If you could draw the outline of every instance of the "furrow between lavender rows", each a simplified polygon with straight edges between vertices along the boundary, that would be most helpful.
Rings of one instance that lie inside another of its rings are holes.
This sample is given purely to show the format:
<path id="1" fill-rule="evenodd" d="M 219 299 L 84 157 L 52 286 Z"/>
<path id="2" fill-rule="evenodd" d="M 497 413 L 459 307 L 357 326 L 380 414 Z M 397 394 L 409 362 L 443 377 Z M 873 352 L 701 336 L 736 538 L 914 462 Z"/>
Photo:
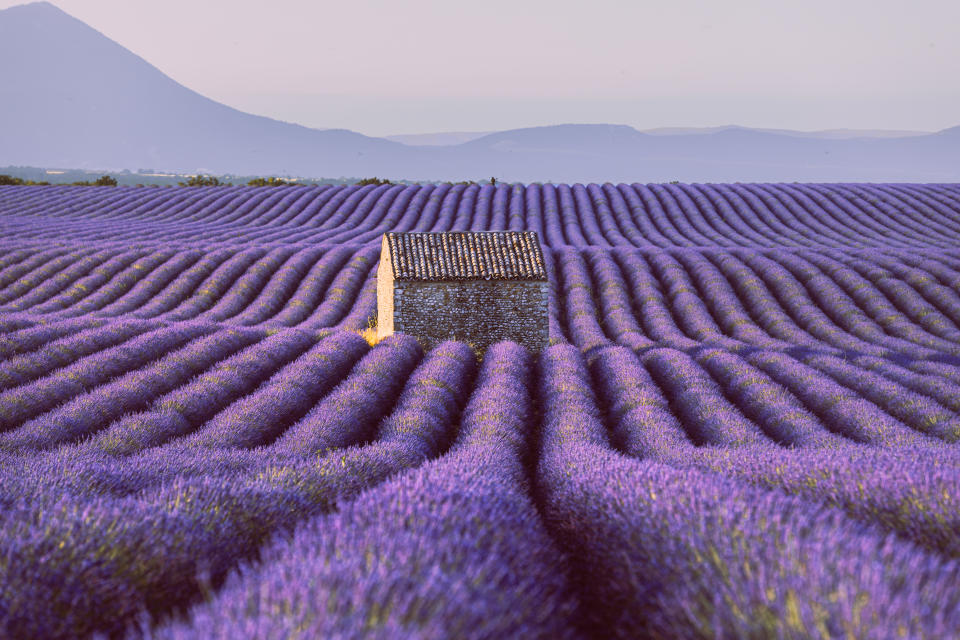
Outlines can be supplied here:
<path id="1" fill-rule="evenodd" d="M 407 381 L 394 410 L 376 427 L 373 442 L 356 444 L 318 457 L 278 458 L 264 451 L 186 450 L 172 456 L 168 450 L 136 459 L 109 459 L 82 451 L 56 451 L 39 458 L 17 477 L 5 468 L 3 528 L 3 602 L 16 614 L 3 617 L 4 632 L 12 635 L 57 638 L 76 637 L 96 631 L 119 633 L 145 611 L 160 618 L 201 595 L 243 559 L 250 558 L 269 535 L 286 530 L 310 515 L 326 512 L 400 472 L 419 465 L 447 450 L 457 432 L 458 415 L 471 388 L 475 357 L 467 346 L 448 342 L 433 350 Z M 371 420 L 372 416 L 354 413 L 353 420 Z M 57 584 L 55 591 L 43 586 Z"/>
<path id="2" fill-rule="evenodd" d="M 960 281 L 960 270 L 945 253 L 937 275 L 910 266 L 907 255 L 866 253 L 846 257 L 822 252 L 770 250 L 651 250 L 590 248 L 553 250 L 545 255 L 552 278 L 550 328 L 552 341 L 569 341 L 585 350 L 616 343 L 636 349 L 658 346 L 686 349 L 701 345 L 736 350 L 751 347 L 779 350 L 807 347 L 829 353 L 960 361 L 959 297 L 954 289 Z M 137 318 L 167 323 L 193 321 L 243 326 L 362 329 L 375 319 L 374 285 L 378 246 L 362 248 L 324 247 L 313 249 L 217 249 L 203 256 L 194 251 L 117 254 L 114 267 L 77 279 L 76 269 L 92 268 L 84 254 L 76 253 L 76 263 L 59 263 L 68 255 L 52 260 L 59 268 L 35 294 L 17 295 L 19 282 L 35 282 L 34 277 L 13 282 L 7 311 L 39 316 Z M 950 286 L 934 284 L 951 277 Z"/>
<path id="3" fill-rule="evenodd" d="M 768 488 L 748 473 L 714 472 L 683 459 L 700 450 L 709 461 L 708 448 L 693 447 L 674 427 L 658 428 L 648 438 L 621 428 L 620 442 L 657 450 L 661 460 L 624 456 L 613 449 L 582 355 L 570 347 L 553 347 L 542 357 L 541 394 L 545 410 L 537 476 L 545 525 L 573 561 L 573 577 L 589 624 L 601 637 L 775 637 L 787 628 L 798 637 L 894 637 L 898 633 L 913 637 L 935 638 L 957 628 L 959 562 L 945 561 L 941 553 L 955 557 L 957 550 L 943 534 L 957 523 L 940 522 L 940 536 L 919 540 L 927 549 L 890 534 L 888 526 L 897 524 L 883 513 L 868 514 L 875 503 L 866 502 L 858 512 L 844 511 L 843 500 L 829 500 L 831 487 L 788 495 Z M 771 447 L 714 448 L 731 462 L 762 458 L 752 469 L 758 476 L 773 469 Z M 844 456 L 849 474 L 834 484 L 857 480 L 856 465 L 880 457 L 867 455 L 852 459 Z M 657 397 L 635 392 L 633 398 L 654 411 L 665 411 Z M 914 605 L 919 596 L 939 605 L 922 613 Z M 939 517 L 955 516 L 956 505 L 953 511 L 938 510 Z M 951 482 L 950 473 L 941 473 L 936 480 Z M 612 404 L 622 413 L 625 397 Z M 897 532 L 911 538 L 907 526 Z M 888 464 L 883 472 L 899 470 Z"/>
<path id="4" fill-rule="evenodd" d="M 132 458 L 112 459 L 96 455 L 95 447 L 81 445 L 74 449 L 62 449 L 33 459 L 34 468 L 5 479 L 5 502 L 9 508 L 4 521 L 13 538 L 10 542 L 23 541 L 20 521 L 50 523 L 47 514 L 53 509 L 62 525 L 45 524 L 45 534 L 36 546 L 17 546 L 17 561 L 8 567 L 13 583 L 28 576 L 39 579 L 39 567 L 29 565 L 38 552 L 68 534 L 74 552 L 93 556 L 107 552 L 96 545 L 110 543 L 113 557 L 123 560 L 119 566 L 108 563 L 110 569 L 103 579 L 105 588 L 128 595 L 106 606 L 100 595 L 85 590 L 86 596 L 97 607 L 105 607 L 110 614 L 102 619 L 108 625 L 127 625 L 133 619 L 133 611 L 144 606 L 161 620 L 175 602 L 186 602 L 163 594 L 170 592 L 171 584 L 196 597 L 203 585 L 193 583 L 197 568 L 195 553 L 209 549 L 201 555 L 210 558 L 212 574 L 222 576 L 241 559 L 249 556 L 272 531 L 287 530 L 305 514 L 327 510 L 333 505 L 358 494 L 362 487 L 373 485 L 410 464 L 443 452 L 456 432 L 451 430 L 457 406 L 466 401 L 467 390 L 472 390 L 470 402 L 478 407 L 483 407 L 488 393 L 504 395 L 504 391 L 486 391 L 483 374 L 474 387 L 468 376 L 474 357 L 463 344 L 432 351 L 425 363 L 413 373 L 399 397 L 395 411 L 377 428 L 372 444 L 351 446 L 351 442 L 364 442 L 364 436 L 349 436 L 323 457 L 310 462 L 303 456 L 316 449 L 316 445 L 283 446 L 283 438 L 274 445 L 248 450 L 231 447 L 180 447 L 175 439 L 170 445 L 151 451 L 136 448 L 126 452 Z M 557 481 L 545 465 L 554 464 L 552 456 L 571 461 L 563 466 L 569 472 L 580 467 L 575 462 L 578 458 L 566 450 L 560 455 L 551 443 L 553 420 L 581 428 L 594 419 L 598 435 L 587 439 L 607 453 L 598 451 L 588 454 L 594 460 L 608 460 L 617 468 L 626 465 L 628 475 L 641 473 L 610 446 L 606 429 L 600 422 L 605 411 L 616 418 L 611 421 L 615 441 L 628 454 L 653 458 L 659 462 L 638 460 L 647 466 L 660 465 L 657 469 L 681 466 L 684 469 L 701 468 L 706 486 L 723 485 L 715 507 L 704 508 L 704 513 L 730 508 L 729 499 L 721 497 L 736 491 L 730 495 L 753 496 L 750 500 L 774 510 L 788 507 L 817 523 L 813 529 L 824 532 L 837 531 L 836 535 L 860 541 L 870 553 L 890 554 L 891 562 L 927 562 L 928 568 L 919 574 L 923 581 L 914 586 L 947 598 L 954 597 L 944 590 L 949 578 L 949 564 L 935 571 L 922 552 L 899 543 L 890 548 L 881 531 L 892 529 L 930 549 L 953 557 L 957 552 L 945 535 L 956 524 L 943 519 L 956 512 L 956 504 L 930 502 L 951 478 L 944 465 L 940 474 L 928 475 L 931 484 L 922 487 L 925 493 L 917 494 L 917 486 L 901 485 L 888 501 L 860 501 L 858 509 L 850 508 L 855 494 L 851 488 L 859 478 L 855 466 L 844 467 L 834 457 L 832 465 L 817 469 L 825 479 L 822 491 L 803 487 L 810 475 L 797 477 L 796 470 L 803 465 L 784 465 L 783 461 L 798 453 L 782 445 L 800 446 L 800 451 L 835 447 L 844 461 L 850 458 L 844 449 L 864 452 L 853 460 L 886 460 L 882 473 L 898 468 L 894 465 L 909 463 L 926 454 L 936 457 L 945 445 L 921 445 L 899 439 L 879 448 L 844 443 L 845 430 L 824 425 L 789 394 L 779 391 L 780 404 L 793 413 L 778 422 L 776 411 L 766 414 L 747 408 L 750 389 L 761 397 L 778 393 L 772 377 L 756 379 L 756 370 L 749 370 L 744 360 L 715 348 L 692 356 L 676 351 L 685 364 L 678 368 L 657 369 L 670 350 L 651 350 L 641 359 L 627 348 L 608 348 L 595 352 L 592 381 L 584 359 L 571 347 L 553 347 L 542 358 L 541 389 L 537 403 L 546 411 L 542 448 L 537 458 L 542 475 L 538 490 L 524 496 L 525 489 L 509 500 L 532 500 L 543 509 L 547 530 L 540 529 L 540 519 L 531 520 L 529 526 L 546 533 L 531 534 L 531 553 L 539 554 L 536 545 L 549 549 L 556 539 L 571 554 L 570 557 L 585 558 L 598 566 L 607 566 L 602 551 L 605 538 L 599 537 L 596 531 L 556 529 L 555 524 L 575 520 L 587 512 L 562 510 L 583 508 L 582 503 L 565 504 L 563 485 L 550 484 Z M 586 588 L 622 603 L 631 614 L 640 610 L 645 621 L 643 624 L 667 624 L 647 617 L 662 604 L 689 596 L 687 589 L 705 588 L 717 575 L 708 573 L 698 577 L 680 570 L 657 578 L 658 590 L 652 604 L 634 599 L 644 591 L 643 582 L 651 577 L 644 572 L 633 574 L 627 582 L 593 585 L 574 567 L 571 584 L 566 583 L 566 572 L 553 563 L 547 566 L 523 565 L 531 576 L 550 575 L 558 580 L 555 595 L 534 590 L 524 596 L 523 587 L 516 597 L 545 598 L 540 605 L 560 611 L 571 611 L 568 596 L 561 595 L 572 590 L 593 605 L 592 596 L 585 595 Z M 748 598 L 741 606 L 753 608 L 758 614 L 747 619 L 734 618 L 723 623 L 741 631 L 752 624 L 771 624 L 783 603 L 777 598 L 777 604 L 756 599 L 770 589 L 795 589 L 801 595 L 823 590 L 825 582 L 799 578 L 788 570 L 787 577 L 760 580 L 756 590 L 738 593 L 738 598 Z M 340 374 L 337 363 L 326 365 L 318 347 L 276 374 L 237 407 L 242 407 L 240 416 L 254 409 L 273 393 L 291 389 L 303 368 L 331 366 Z M 356 374 L 374 376 L 370 383 L 351 383 L 343 388 L 343 400 L 336 388 L 326 395 L 330 409 L 350 414 L 338 429 L 352 429 L 361 414 L 369 425 L 379 420 L 378 414 L 366 414 L 362 402 L 348 399 L 353 390 L 368 390 L 382 367 L 370 366 L 369 373 L 358 364 Z M 726 411 L 740 412 L 732 424 L 743 423 L 739 433 L 735 428 L 730 434 L 708 435 L 707 427 L 697 427 L 696 437 L 687 431 L 700 423 L 722 431 L 723 423 L 709 423 L 719 409 L 695 410 L 690 414 L 673 414 L 678 403 L 677 390 L 682 395 L 692 389 L 693 407 L 699 403 L 726 403 Z M 163 543 L 144 558 L 124 555 L 149 533 L 132 525 L 122 524 L 117 510 L 144 514 L 141 520 L 156 531 L 170 531 L 171 543 Z M 918 629 L 938 629 L 952 621 L 937 617 L 921 622 L 908 616 L 889 584 L 871 587 L 874 592 L 893 601 L 882 619 Z M 752 472 L 732 474 L 745 484 L 724 484 L 711 480 L 710 470 L 724 457 L 736 460 L 738 455 L 754 460 Z M 843 604 L 825 613 L 816 611 L 803 613 L 803 624 L 829 624 L 841 629 L 844 624 L 854 624 Z M 184 536 L 185 521 L 207 524 L 200 528 L 217 535 L 232 535 L 236 545 L 212 550 L 214 543 L 195 534 Z M 460 599 L 452 596 L 447 605 L 450 615 L 424 618 L 424 624 L 458 624 L 459 616 L 465 615 Z M 246 570 L 244 581 L 236 582 L 223 592 L 223 599 L 240 590 L 256 588 L 261 578 L 256 567 Z M 784 488 L 801 496 L 801 502 L 784 502 L 751 486 Z M 503 414 L 491 415 L 486 408 L 467 413 L 492 422 L 483 432 L 487 438 L 505 418 Z M 68 635 L 88 623 L 69 617 L 62 623 L 67 626 L 43 630 L 55 637 L 59 634 Z M 743 560 L 742 566 L 767 566 L 771 550 L 752 551 Z M 637 411 L 654 414 L 652 422 L 661 433 L 645 434 L 645 428 L 636 426 Z M 492 373 L 509 373 L 511 365 L 521 373 L 525 369 L 491 357 L 486 366 Z M 823 551 L 807 533 L 801 537 L 801 554 L 823 554 Z M 529 419 L 523 417 L 527 432 L 521 435 L 505 435 L 494 438 L 501 449 L 504 444 L 530 437 Z M 614 634 L 623 633 L 614 620 L 602 619 L 604 607 L 596 608 L 597 623 Z M 666 482 L 662 490 L 677 489 L 672 472 L 658 471 L 653 486 Z M 41 615 L 11 620 L 12 629 L 31 629 Z M 605 483 L 584 479 L 589 483 L 575 493 L 584 491 L 586 496 L 604 490 Z M 201 510 L 217 504 L 217 525 L 200 517 Z M 668 544 L 662 536 L 650 538 L 649 554 L 665 553 L 657 544 Z M 557 388 L 568 394 L 576 389 L 585 396 L 578 401 L 552 395 Z M 819 505 L 839 506 L 855 518 L 848 521 Z M 694 633 L 700 612 L 688 619 L 670 620 L 669 624 L 691 625 Z M 310 429 L 319 433 L 337 423 L 328 417 Z M 727 446 L 696 446 L 693 441 L 698 438 L 705 444 L 715 436 Z M 723 544 L 720 540 L 703 546 L 701 538 L 690 553 L 709 552 L 710 544 Z M 417 571 L 418 563 L 398 569 L 397 580 L 402 580 L 409 571 Z M 206 620 L 213 615 L 209 607 L 194 612 L 195 619 Z M 292 427 L 289 442 L 311 442 Z M 788 468 L 779 481 L 770 479 L 770 470 Z M 460 478 L 452 469 L 459 468 L 451 460 L 456 458 L 442 457 L 454 478 Z M 402 476 L 397 482 L 420 486 L 414 476 Z M 70 513 L 84 505 L 82 526 Z M 615 381 L 630 381 L 635 387 L 618 391 Z M 352 511 L 336 515 L 336 522 L 350 522 Z M 173 558 L 168 569 L 160 570 L 159 557 Z M 631 498 L 630 509 L 639 509 L 638 515 L 651 507 L 639 505 Z M 594 383 L 600 391 L 600 403 L 588 391 Z M 679 376 L 679 388 L 664 378 L 665 375 Z M 342 565 L 348 576 L 351 569 L 348 553 Z M 384 630 L 392 630 L 397 621 L 384 620 Z M 799 525 L 787 523 L 787 533 L 777 535 L 794 535 L 791 532 Z M 867 528 L 862 530 L 851 522 L 868 521 Z M 63 570 L 55 552 L 52 567 Z M 344 347 L 327 346 L 331 356 Z M 342 549 L 336 538 L 331 538 L 332 549 Z M 143 591 L 141 581 L 150 585 L 150 596 Z M 459 431 L 461 440 L 471 431 L 465 427 Z M 749 518 L 766 518 L 763 509 Z M 904 504 L 913 504 L 913 512 L 903 512 Z M 481 508 L 486 500 L 478 501 L 476 507 L 462 506 L 456 508 Z M 433 430 L 423 431 L 423 424 L 434 424 Z M 463 473 L 480 473 L 468 465 Z M 716 528 L 708 536 L 726 535 Z M 389 343 L 370 352 L 389 350 Z M 397 604 L 401 610 L 416 601 Z M 19 457 L 7 454 L 5 461 L 10 462 Z M 735 401 L 733 405 L 723 396 L 724 391 Z M 722 571 L 724 565 L 715 565 L 711 571 Z M 733 369 L 728 377 L 717 371 Z M 540 617 L 533 622 L 543 625 L 548 623 Z M 505 617 L 504 624 L 520 624 Z M 587 523 L 599 526 L 600 517 Z M 735 396 L 737 389 L 743 389 L 743 397 Z M 497 557 L 507 552 L 498 546 Z M 522 610 L 528 612 L 537 610 L 532 605 Z M 633 536 L 629 548 L 637 550 Z M 283 555 L 283 542 L 275 553 Z M 394 484 L 382 492 L 394 492 Z M 912 498 L 914 503 L 903 503 L 904 498 Z M 425 559 L 426 566 L 438 560 Z M 914 574 L 903 579 L 918 580 Z M 423 451 L 410 459 L 411 452 Z M 697 371 L 697 362 L 706 368 Z M 713 602 L 714 611 L 722 603 Z M 824 615 L 833 622 L 823 623 Z M 922 520 L 925 511 L 932 516 Z M 869 576 L 860 576 L 858 580 L 866 580 Z M 634 368 L 626 373 L 621 368 Z M 679 532 L 683 525 L 674 525 Z M 269 424 L 265 435 L 269 439 Z"/>
<path id="5" fill-rule="evenodd" d="M 23 240 L 52 240 L 65 236 L 87 241 L 103 237 L 103 226 L 116 226 L 113 237 L 127 241 L 174 241 L 201 239 L 212 242 L 320 242 L 367 241 L 385 231 L 431 231 L 505 229 L 538 231 L 549 246 L 724 247 L 908 248 L 923 247 L 951 249 L 960 237 L 958 194 L 935 185 L 641 184 L 353 185 L 272 188 L 222 187 L 154 190 L 120 187 L 109 193 L 85 193 L 69 187 L 36 188 L 11 186 L 0 192 L 0 223 L 7 237 Z"/>

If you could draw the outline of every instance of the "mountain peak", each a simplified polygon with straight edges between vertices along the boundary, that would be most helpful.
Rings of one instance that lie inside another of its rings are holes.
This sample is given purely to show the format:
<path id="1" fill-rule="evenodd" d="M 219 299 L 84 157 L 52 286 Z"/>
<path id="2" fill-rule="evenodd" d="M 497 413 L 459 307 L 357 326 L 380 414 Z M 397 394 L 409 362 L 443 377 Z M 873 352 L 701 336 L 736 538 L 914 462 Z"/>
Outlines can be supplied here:
<path id="1" fill-rule="evenodd" d="M 52 3 L 45 0 L 39 0 L 39 1 L 12 6 L 0 11 L 0 13 L 21 13 L 25 14 L 30 13 L 38 15 L 45 14 L 58 14 L 68 16 L 70 15 Z"/>
<path id="2" fill-rule="evenodd" d="M 242 112 L 211 100 L 175 82 L 145 60 L 87 24 L 45 1 L 0 10 L 0 59 L 8 61 L 0 88 L 0 121 L 11 125 L 0 128 L 0 163 L 103 169 L 151 167 L 171 170 L 277 174 L 299 168 L 322 149 L 341 161 L 343 171 L 352 168 L 344 159 L 371 155 L 373 150 L 400 145 L 343 131 L 318 131 Z M 333 172 L 333 167 L 324 166 L 317 174 Z"/>

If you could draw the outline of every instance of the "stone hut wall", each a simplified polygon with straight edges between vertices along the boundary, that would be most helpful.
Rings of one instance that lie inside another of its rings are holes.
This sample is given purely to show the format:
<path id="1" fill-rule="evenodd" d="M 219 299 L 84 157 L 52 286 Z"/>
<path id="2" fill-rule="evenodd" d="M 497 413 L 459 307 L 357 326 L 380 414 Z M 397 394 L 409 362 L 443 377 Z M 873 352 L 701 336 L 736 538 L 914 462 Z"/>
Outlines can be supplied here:
<path id="1" fill-rule="evenodd" d="M 542 351 L 548 345 L 548 283 L 543 281 L 455 281 L 429 282 L 393 281 L 393 330 L 415 336 L 426 350 L 445 340 L 450 339 L 471 343 L 482 354 L 491 344 L 506 340 L 514 341 L 534 351 Z"/>
<path id="2" fill-rule="evenodd" d="M 393 296 L 394 284 L 393 267 L 385 235 L 382 242 L 381 255 L 376 277 L 378 306 L 377 313 L 377 339 L 383 339 L 394 333 L 394 317 Z"/>

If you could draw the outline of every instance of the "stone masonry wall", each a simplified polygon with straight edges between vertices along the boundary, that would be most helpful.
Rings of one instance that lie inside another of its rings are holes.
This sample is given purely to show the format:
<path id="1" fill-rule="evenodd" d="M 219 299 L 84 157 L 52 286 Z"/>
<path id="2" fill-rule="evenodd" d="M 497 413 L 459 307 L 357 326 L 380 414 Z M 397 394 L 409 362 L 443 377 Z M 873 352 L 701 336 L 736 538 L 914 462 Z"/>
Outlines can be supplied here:
<path id="1" fill-rule="evenodd" d="M 394 331 L 416 336 L 423 347 L 428 349 L 445 340 L 452 339 L 470 343 L 482 353 L 490 345 L 503 340 L 514 341 L 534 351 L 542 351 L 548 345 L 548 286 L 546 282 L 536 281 L 509 282 L 499 281 L 425 282 L 409 282 L 395 281 L 394 286 Z"/>

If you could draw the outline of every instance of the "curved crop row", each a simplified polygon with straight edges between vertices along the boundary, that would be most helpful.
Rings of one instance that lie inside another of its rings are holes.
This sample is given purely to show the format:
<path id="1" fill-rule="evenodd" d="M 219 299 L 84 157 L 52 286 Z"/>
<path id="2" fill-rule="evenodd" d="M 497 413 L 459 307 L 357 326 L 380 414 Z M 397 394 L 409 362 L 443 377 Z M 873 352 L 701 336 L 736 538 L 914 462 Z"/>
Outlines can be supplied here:
<path id="1" fill-rule="evenodd" d="M 610 428 L 612 444 L 628 455 L 681 468 L 695 468 L 726 475 L 839 507 L 855 518 L 897 533 L 935 552 L 957 557 L 960 550 L 953 532 L 958 525 L 960 479 L 955 472 L 958 452 L 933 442 L 908 442 L 895 447 L 865 446 L 831 432 L 798 398 L 746 361 L 717 349 L 705 349 L 696 358 L 722 385 L 732 401 L 767 431 L 778 436 L 781 447 L 766 443 L 737 447 L 693 446 L 678 417 L 670 409 L 669 392 L 659 387 L 638 357 L 622 347 L 613 347 L 599 352 L 591 365 L 592 380 Z"/>
<path id="2" fill-rule="evenodd" d="M 841 511 L 712 473 L 628 458 L 613 451 L 594 399 L 582 356 L 571 347 L 553 347 L 545 354 L 540 378 L 545 410 L 537 482 L 543 497 L 545 524 L 572 559 L 588 624 L 603 637 L 863 637 L 938 637 L 956 628 L 960 593 L 956 588 L 960 565 L 849 518 Z M 917 599 L 939 604 L 933 609 L 916 608 Z"/>
<path id="3" fill-rule="evenodd" d="M 661 345 L 682 350 L 706 345 L 736 351 L 751 348 L 785 351 L 802 348 L 835 355 L 850 353 L 881 357 L 960 362 L 960 265 L 948 251 L 938 254 L 938 267 L 911 267 L 908 253 L 853 252 L 847 253 L 771 250 L 568 248 L 545 252 L 545 262 L 552 281 L 550 334 L 553 341 L 569 341 L 587 351 L 616 343 L 637 350 Z M 364 329 L 376 314 L 375 276 L 380 246 L 321 245 L 316 247 L 232 248 L 217 246 L 207 253 L 193 249 L 177 251 L 78 250 L 57 256 L 0 292 L 14 296 L 0 311 L 30 318 L 138 318 L 160 323 L 195 321 L 224 325 L 272 328 L 293 327 L 315 331 Z M 45 280 L 29 294 L 18 295 L 22 283 L 38 283 L 41 271 Z"/>
<path id="4" fill-rule="evenodd" d="M 118 634 L 146 611 L 159 617 L 199 596 L 243 559 L 251 557 L 270 534 L 288 529 L 304 518 L 320 513 L 403 470 L 419 465 L 443 451 L 455 436 L 455 421 L 470 389 L 475 359 L 468 346 L 449 343 L 437 347 L 407 384 L 394 411 L 379 426 L 374 443 L 280 465 L 274 458 L 253 452 L 240 453 L 231 464 L 218 467 L 209 454 L 200 451 L 182 452 L 178 465 L 205 464 L 206 472 L 199 476 L 180 473 L 163 483 L 153 483 L 135 494 L 57 492 L 38 483 L 35 494 L 24 493 L 5 511 L 0 546 L 10 561 L 0 565 L 0 596 L 10 612 L 0 622 L 6 635 L 20 637 L 72 638 L 98 631 Z M 114 474 L 128 467 L 125 462 L 114 460 Z"/>
<path id="5" fill-rule="evenodd" d="M 75 397 L 124 374 L 162 358 L 171 350 L 210 331 L 207 327 L 181 325 L 157 329 L 134 337 L 120 344 L 88 356 L 38 379 L 9 389 L 0 394 L 0 431 L 9 431 L 29 419 L 60 406 Z M 124 332 L 124 326 L 108 326 L 104 332 L 118 331 Z"/>
<path id="6" fill-rule="evenodd" d="M 319 517 L 299 527 L 292 536 L 278 538 L 261 552 L 257 562 L 242 566 L 211 599 L 189 611 L 189 620 L 155 629 L 154 638 L 223 637 L 253 634 L 263 637 L 352 635 L 361 629 L 367 637 L 502 637 L 525 636 L 575 638 L 577 607 L 559 550 L 544 529 L 532 500 L 523 462 L 531 446 L 527 422 L 531 418 L 530 355 L 513 344 L 489 349 L 462 421 L 457 441 L 448 454 L 380 486 L 343 507 L 338 513 Z"/>
<path id="7" fill-rule="evenodd" d="M 214 242 L 370 242 L 389 230 L 444 231 L 448 230 L 529 229 L 540 232 L 548 246 L 725 247 L 955 247 L 960 236 L 960 200 L 955 192 L 934 185 L 756 184 L 631 184 L 547 184 L 505 185 L 391 185 L 248 188 L 139 189 L 87 190 L 77 187 L 0 187 L 0 222 L 7 238 L 55 239 L 57 233 L 81 240 L 94 240 L 105 226 L 121 222 L 129 228 L 116 230 L 115 238 L 127 240 L 204 240 Z M 17 225 L 18 217 L 49 220 L 46 225 Z"/>

